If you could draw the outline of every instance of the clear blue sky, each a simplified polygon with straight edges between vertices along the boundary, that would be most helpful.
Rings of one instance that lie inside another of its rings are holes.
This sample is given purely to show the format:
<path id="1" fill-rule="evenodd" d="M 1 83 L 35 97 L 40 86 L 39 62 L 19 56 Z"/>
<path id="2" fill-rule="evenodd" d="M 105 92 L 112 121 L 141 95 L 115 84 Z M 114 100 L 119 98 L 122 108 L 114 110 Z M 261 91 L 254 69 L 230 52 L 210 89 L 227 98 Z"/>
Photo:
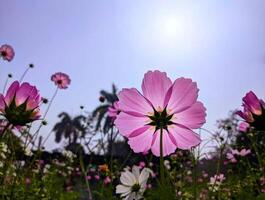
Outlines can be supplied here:
<path id="1" fill-rule="evenodd" d="M 103 0 L 99 1 L 48 0 L 44 1 L 29 0 L 25 1 L 17 0 L 0 0 L 0 44 L 8 43 L 12 45 L 17 53 L 12 63 L 0 62 L 0 86 L 3 85 L 7 73 L 12 72 L 16 78 L 20 77 L 28 63 L 34 63 L 36 67 L 27 75 L 26 79 L 33 84 L 37 85 L 43 96 L 50 97 L 55 89 L 54 85 L 50 81 L 51 74 L 58 71 L 67 72 L 71 77 L 72 83 L 68 90 L 60 91 L 51 109 L 48 118 L 51 126 L 55 121 L 59 112 L 66 111 L 74 115 L 80 112 L 79 105 L 85 105 L 86 110 L 92 110 L 98 103 L 99 89 L 110 89 L 110 85 L 114 82 L 120 89 L 124 87 L 135 87 L 139 88 L 144 74 L 147 70 L 157 69 L 167 72 L 172 79 L 182 76 L 189 77 L 198 82 L 200 90 L 200 98 L 207 108 L 207 121 L 205 128 L 213 130 L 216 120 L 227 116 L 229 110 L 240 107 L 242 96 L 251 89 L 261 97 L 265 98 L 265 1 L 261 0 L 185 1 L 144 1 L 140 0 L 126 1 Z M 51 138 L 48 144 L 49 149 L 57 147 Z M 45 128 L 41 133 L 45 135 L 49 128 Z"/>

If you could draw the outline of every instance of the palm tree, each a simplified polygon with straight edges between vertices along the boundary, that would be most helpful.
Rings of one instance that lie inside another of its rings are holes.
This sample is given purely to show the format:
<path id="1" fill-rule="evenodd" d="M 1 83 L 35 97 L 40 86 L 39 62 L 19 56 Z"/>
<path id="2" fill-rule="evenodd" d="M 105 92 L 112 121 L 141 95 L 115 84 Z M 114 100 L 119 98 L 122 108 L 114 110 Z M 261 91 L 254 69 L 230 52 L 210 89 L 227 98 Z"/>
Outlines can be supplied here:
<path id="1" fill-rule="evenodd" d="M 104 102 L 95 109 L 92 113 L 92 118 L 95 119 L 96 122 L 95 127 L 95 131 L 99 131 L 101 129 L 104 134 L 109 134 L 107 135 L 108 149 L 108 154 L 111 155 L 112 155 L 112 147 L 116 138 L 118 134 L 118 132 L 113 130 L 114 124 L 113 125 L 113 121 L 107 114 L 109 106 L 111 106 L 115 103 L 114 102 L 118 101 L 117 93 L 117 89 L 115 85 L 113 83 L 112 87 L 112 91 L 110 92 L 103 90 L 100 91 L 101 97 L 102 98 L 104 99 Z"/>
<path id="2" fill-rule="evenodd" d="M 114 102 L 118 100 L 117 93 L 117 89 L 115 85 L 113 83 L 112 88 L 112 92 L 110 92 L 103 90 L 100 91 L 101 96 L 104 100 L 104 102 L 95 109 L 92 113 L 92 118 L 96 119 L 97 121 L 96 120 L 95 130 L 98 131 L 102 126 L 102 129 L 103 133 L 107 134 L 112 127 L 113 127 L 113 123 L 112 120 L 107 114 L 109 106 L 111 106 L 115 103 Z"/>
<path id="3" fill-rule="evenodd" d="M 53 132 L 55 132 L 55 140 L 57 143 L 61 142 L 61 141 L 63 138 L 68 139 L 68 145 L 72 144 L 76 144 L 78 139 L 81 137 L 84 137 L 87 131 L 86 121 L 86 117 L 82 115 L 79 115 L 73 118 L 67 113 L 65 112 L 63 112 L 58 115 L 58 116 L 61 120 L 60 122 L 56 123 L 54 127 L 53 128 Z"/>

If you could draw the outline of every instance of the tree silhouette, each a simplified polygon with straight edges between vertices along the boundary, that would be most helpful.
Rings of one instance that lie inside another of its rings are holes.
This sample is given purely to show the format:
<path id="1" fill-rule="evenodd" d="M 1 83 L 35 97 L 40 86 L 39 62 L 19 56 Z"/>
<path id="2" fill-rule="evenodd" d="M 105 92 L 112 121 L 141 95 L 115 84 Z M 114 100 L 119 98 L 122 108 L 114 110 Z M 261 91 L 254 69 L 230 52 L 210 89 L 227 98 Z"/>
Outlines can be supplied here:
<path id="1" fill-rule="evenodd" d="M 84 137 L 87 131 L 86 120 L 87 119 L 85 116 L 81 115 L 79 115 L 73 118 L 67 113 L 65 112 L 63 112 L 58 115 L 58 116 L 61 120 L 60 122 L 56 123 L 54 127 L 53 128 L 53 132 L 55 132 L 55 140 L 57 143 L 61 142 L 63 138 L 67 139 L 68 141 L 68 145 L 72 144 L 76 144 L 78 139 L 81 137 Z"/>
<path id="2" fill-rule="evenodd" d="M 103 90 L 100 91 L 101 96 L 104 100 L 102 104 L 97 107 L 92 113 L 92 118 L 94 118 L 96 122 L 95 127 L 95 131 L 101 131 L 106 135 L 107 133 L 107 151 L 109 155 L 112 155 L 112 148 L 116 138 L 118 135 L 118 131 L 116 130 L 115 132 L 114 128 L 113 119 L 108 116 L 108 108 L 114 104 L 114 102 L 118 101 L 117 93 L 117 89 L 115 85 L 113 83 L 112 87 L 112 91 L 110 92 Z"/>
<path id="3" fill-rule="evenodd" d="M 96 121 L 95 130 L 98 131 L 101 127 L 104 134 L 108 133 L 109 131 L 113 126 L 113 122 L 112 120 L 107 114 L 109 106 L 112 106 L 114 102 L 118 100 L 117 93 L 117 89 L 115 85 L 113 83 L 112 87 L 112 91 L 110 92 L 103 90 L 100 91 L 101 97 L 105 98 L 104 99 L 104 102 L 95 109 L 94 110 L 92 113 L 92 117 L 97 120 Z"/>

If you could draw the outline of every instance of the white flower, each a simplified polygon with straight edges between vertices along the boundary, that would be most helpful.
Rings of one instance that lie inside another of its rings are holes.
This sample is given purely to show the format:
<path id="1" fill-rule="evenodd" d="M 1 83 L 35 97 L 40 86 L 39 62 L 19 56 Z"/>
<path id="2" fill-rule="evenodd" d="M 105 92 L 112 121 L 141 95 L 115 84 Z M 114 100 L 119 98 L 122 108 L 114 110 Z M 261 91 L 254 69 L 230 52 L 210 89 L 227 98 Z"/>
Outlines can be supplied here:
<path id="1" fill-rule="evenodd" d="M 46 164 L 43 170 L 43 173 L 46 174 L 48 173 L 51 166 L 48 164 Z"/>
<path id="2" fill-rule="evenodd" d="M 116 186 L 116 192 L 117 194 L 121 194 L 122 199 L 127 200 L 137 200 L 141 199 L 146 188 L 146 184 L 149 177 L 149 172 L 146 167 L 140 173 L 140 170 L 138 166 L 133 166 L 132 171 L 131 173 L 129 170 L 125 169 L 125 171 L 121 173 L 121 175 L 120 180 L 122 184 Z"/>
<path id="3" fill-rule="evenodd" d="M 225 179 L 225 176 L 222 174 L 218 174 L 220 175 L 215 175 L 215 176 L 210 178 L 210 183 L 208 183 L 209 187 L 209 190 L 214 192 L 218 191 L 221 185 Z"/>
<path id="4" fill-rule="evenodd" d="M 32 156 L 33 154 L 30 148 L 28 147 L 26 147 L 24 151 L 25 155 L 28 156 Z"/>
<path id="5" fill-rule="evenodd" d="M 63 156 L 67 157 L 72 163 L 73 159 L 77 156 L 72 152 L 67 150 L 63 150 L 62 152 Z"/>
<path id="6" fill-rule="evenodd" d="M 164 160 L 164 165 L 168 171 L 169 170 L 171 169 L 170 161 L 168 160 Z"/>
<path id="7" fill-rule="evenodd" d="M 4 143 L 0 143 L 0 148 L 2 151 L 3 152 L 7 152 L 8 150 L 8 148 L 6 144 Z"/>

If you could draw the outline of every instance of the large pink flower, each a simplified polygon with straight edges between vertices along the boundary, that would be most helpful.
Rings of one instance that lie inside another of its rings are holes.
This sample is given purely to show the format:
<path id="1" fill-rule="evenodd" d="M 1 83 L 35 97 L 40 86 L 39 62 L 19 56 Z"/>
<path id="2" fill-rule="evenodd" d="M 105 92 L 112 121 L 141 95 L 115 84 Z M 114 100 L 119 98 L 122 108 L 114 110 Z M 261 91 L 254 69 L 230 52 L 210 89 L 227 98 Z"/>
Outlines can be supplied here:
<path id="1" fill-rule="evenodd" d="M 67 89 L 69 84 L 71 83 L 71 80 L 67 74 L 60 72 L 58 72 L 54 74 L 51 76 L 51 80 L 55 83 L 56 86 L 57 84 L 58 88 L 63 89 Z"/>
<path id="2" fill-rule="evenodd" d="M 147 152 L 150 148 L 154 155 L 159 156 L 160 154 L 160 133 L 162 129 L 163 156 L 165 156 L 175 152 L 176 148 L 185 149 L 189 149 L 197 145 L 201 142 L 200 137 L 191 129 L 199 129 L 205 122 L 206 110 L 202 103 L 198 101 L 197 102 L 198 92 L 197 84 L 190 79 L 182 78 L 176 79 L 173 84 L 166 74 L 159 71 L 148 71 L 145 75 L 142 84 L 143 95 L 136 88 L 124 89 L 119 93 L 119 107 L 121 112 L 117 117 L 115 123 L 121 134 L 129 139 L 128 143 L 135 153 L 142 152 Z"/>
<path id="3" fill-rule="evenodd" d="M 0 57 L 1 57 L 5 60 L 9 61 L 10 62 L 14 57 L 15 53 L 13 48 L 9 45 L 5 44 L 6 45 L 2 45 L 0 48 Z"/>
<path id="4" fill-rule="evenodd" d="M 249 125 L 254 127 L 259 130 L 265 130 L 265 104 L 263 100 L 259 99 L 258 98 L 255 94 L 254 92 L 250 91 L 243 98 L 243 111 L 237 111 L 236 113 L 248 123 L 249 123 Z"/>
<path id="5" fill-rule="evenodd" d="M 40 97 L 39 92 L 35 86 L 31 86 L 29 83 L 25 82 L 20 85 L 18 81 L 14 81 L 9 88 L 5 96 L 2 94 L 0 94 L 0 114 L 2 114 L 7 119 L 9 123 L 13 124 L 15 126 L 23 126 L 30 122 L 35 121 L 33 120 L 39 119 L 40 115 L 39 105 L 41 101 Z"/>

